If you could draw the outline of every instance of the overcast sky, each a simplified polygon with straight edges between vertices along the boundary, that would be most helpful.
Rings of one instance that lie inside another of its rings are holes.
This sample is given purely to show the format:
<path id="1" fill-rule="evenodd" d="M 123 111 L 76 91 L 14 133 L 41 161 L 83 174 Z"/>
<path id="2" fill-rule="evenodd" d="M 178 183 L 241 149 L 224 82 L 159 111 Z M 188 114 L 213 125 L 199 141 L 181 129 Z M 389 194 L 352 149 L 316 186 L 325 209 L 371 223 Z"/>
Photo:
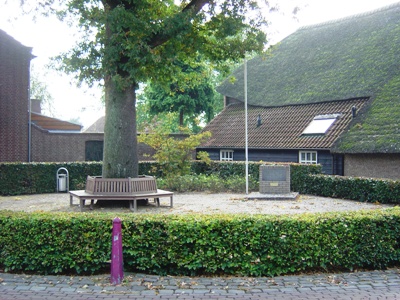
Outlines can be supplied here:
<path id="1" fill-rule="evenodd" d="M 51 70 L 45 70 L 44 66 L 49 62 L 49 58 L 56 55 L 69 50 L 75 41 L 74 34 L 74 28 L 70 28 L 53 17 L 38 19 L 35 24 L 30 17 L 21 17 L 15 19 L 19 14 L 20 9 L 18 5 L 20 1 L 11 0 L 0 0 L 0 29 L 5 31 L 26 46 L 33 47 L 33 54 L 38 57 L 31 61 L 34 69 L 40 71 L 41 75 L 54 99 L 54 109 L 55 117 L 65 120 L 69 120 L 73 118 L 79 118 L 83 125 L 87 126 L 91 124 L 98 118 L 104 114 L 100 99 L 101 93 L 98 89 L 77 88 L 70 84 L 71 80 L 68 76 L 57 73 Z M 399 2 L 399 0 L 279 0 L 279 12 L 267 15 L 270 25 L 268 31 L 268 36 L 272 45 L 302 26 L 319 23 L 373 10 L 390 4 Z M 297 20 L 292 17 L 291 10 L 296 5 L 300 6 L 301 10 L 296 16 Z"/>

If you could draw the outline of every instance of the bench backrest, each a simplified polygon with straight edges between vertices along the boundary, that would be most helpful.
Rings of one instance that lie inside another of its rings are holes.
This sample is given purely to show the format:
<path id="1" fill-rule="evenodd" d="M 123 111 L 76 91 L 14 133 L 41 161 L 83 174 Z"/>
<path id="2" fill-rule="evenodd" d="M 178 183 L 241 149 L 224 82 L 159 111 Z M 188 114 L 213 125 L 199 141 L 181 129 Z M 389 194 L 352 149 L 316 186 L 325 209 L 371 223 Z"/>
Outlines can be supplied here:
<path id="1" fill-rule="evenodd" d="M 124 178 L 118 179 L 113 179 L 96 177 L 88 176 L 86 184 L 86 188 L 85 191 L 90 193 L 97 194 L 107 194 L 126 193 L 130 193 L 130 189 L 129 180 Z"/>
<path id="2" fill-rule="evenodd" d="M 105 194 L 138 193 L 153 192 L 157 192 L 157 187 L 155 178 L 151 176 L 140 176 L 137 178 L 122 178 L 118 179 L 112 178 L 102 178 L 99 176 L 88 176 L 87 178 L 85 191 L 89 193 L 96 194 Z"/>
<path id="3" fill-rule="evenodd" d="M 131 186 L 131 191 L 132 193 L 157 192 L 157 187 L 156 180 L 154 177 L 150 176 L 141 176 L 137 178 L 129 178 Z"/>

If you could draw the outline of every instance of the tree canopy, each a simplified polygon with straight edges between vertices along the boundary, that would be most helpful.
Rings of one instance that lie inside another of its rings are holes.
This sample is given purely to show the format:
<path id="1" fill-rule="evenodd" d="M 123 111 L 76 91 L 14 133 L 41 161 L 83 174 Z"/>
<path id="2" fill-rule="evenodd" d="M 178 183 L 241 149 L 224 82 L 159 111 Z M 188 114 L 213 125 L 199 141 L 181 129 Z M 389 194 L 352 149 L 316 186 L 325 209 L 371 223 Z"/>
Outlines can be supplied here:
<path id="1" fill-rule="evenodd" d="M 146 86 L 144 96 L 149 107 L 150 112 L 154 115 L 166 112 L 176 112 L 179 116 L 179 126 L 186 126 L 189 120 L 195 121 L 200 118 L 207 122 L 211 120 L 214 115 L 214 110 L 216 99 L 220 100 L 215 91 L 215 83 L 213 71 L 207 68 L 207 64 L 203 63 L 195 66 L 180 63 L 182 71 L 188 75 L 184 81 L 177 81 L 171 82 L 168 86 L 158 83 L 150 83 Z M 194 76 L 199 77 L 193 84 L 190 80 Z M 195 124 L 190 124 L 193 128 Z"/>
<path id="2" fill-rule="evenodd" d="M 103 171 L 103 177 L 135 177 L 138 173 L 136 122 L 136 91 L 139 83 L 149 81 L 163 83 L 177 82 L 186 75 L 177 61 L 188 63 L 195 61 L 200 54 L 217 67 L 223 66 L 225 61 L 230 60 L 236 61 L 244 57 L 247 51 L 262 52 L 266 41 L 266 34 L 261 30 L 265 22 L 255 0 L 230 0 L 222 1 L 200 0 L 166 1 L 152 0 L 47 0 L 38 4 L 46 12 L 53 12 L 63 19 L 71 18 L 77 20 L 84 38 L 69 52 L 62 55 L 58 58 L 64 71 L 75 74 L 77 79 L 92 84 L 97 81 L 102 81 L 105 87 L 105 106 L 106 110 L 105 125 Z"/>

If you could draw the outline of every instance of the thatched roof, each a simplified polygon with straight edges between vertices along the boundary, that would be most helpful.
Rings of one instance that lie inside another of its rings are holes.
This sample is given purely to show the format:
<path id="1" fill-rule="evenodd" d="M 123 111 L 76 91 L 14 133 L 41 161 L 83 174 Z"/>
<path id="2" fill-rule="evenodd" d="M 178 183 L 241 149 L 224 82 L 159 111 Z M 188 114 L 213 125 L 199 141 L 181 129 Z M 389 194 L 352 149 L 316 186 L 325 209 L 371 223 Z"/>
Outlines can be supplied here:
<path id="1" fill-rule="evenodd" d="M 266 56 L 254 58 L 248 62 L 248 104 L 268 107 L 295 104 L 305 104 L 362 97 L 372 97 L 373 101 L 367 111 L 362 115 L 362 119 L 355 120 L 349 133 L 343 135 L 334 148 L 336 152 L 365 153 L 381 152 L 400 153 L 400 131 L 399 127 L 400 109 L 400 3 L 371 12 L 325 23 L 302 28 L 297 31 L 272 48 Z M 243 66 L 235 71 L 217 90 L 223 95 L 244 101 Z"/>

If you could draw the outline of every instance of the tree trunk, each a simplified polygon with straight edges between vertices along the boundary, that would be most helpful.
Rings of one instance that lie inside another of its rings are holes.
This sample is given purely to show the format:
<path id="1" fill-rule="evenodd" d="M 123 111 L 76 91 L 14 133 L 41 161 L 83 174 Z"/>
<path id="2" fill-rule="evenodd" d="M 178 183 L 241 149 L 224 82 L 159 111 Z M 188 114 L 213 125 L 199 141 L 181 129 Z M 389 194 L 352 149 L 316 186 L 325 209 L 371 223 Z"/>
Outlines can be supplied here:
<path id="1" fill-rule="evenodd" d="M 136 102 L 135 85 L 133 84 L 122 90 L 118 89 L 111 78 L 105 78 L 105 105 L 106 111 L 105 118 L 103 164 L 102 174 L 104 178 L 117 178 L 138 177 L 137 136 L 136 129 L 136 110 L 135 106 Z"/>
<path id="2" fill-rule="evenodd" d="M 184 118 L 184 114 L 183 110 L 180 110 L 179 113 L 179 126 L 183 127 Z"/>

